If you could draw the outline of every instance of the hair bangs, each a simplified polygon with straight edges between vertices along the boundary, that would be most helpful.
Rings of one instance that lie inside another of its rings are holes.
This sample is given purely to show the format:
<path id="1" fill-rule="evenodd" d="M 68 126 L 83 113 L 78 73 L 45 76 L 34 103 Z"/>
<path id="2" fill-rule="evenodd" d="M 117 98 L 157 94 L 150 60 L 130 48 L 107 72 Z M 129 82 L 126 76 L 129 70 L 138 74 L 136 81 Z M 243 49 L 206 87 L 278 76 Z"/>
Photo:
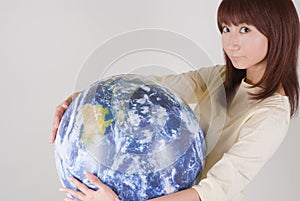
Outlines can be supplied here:
<path id="1" fill-rule="evenodd" d="M 253 24 L 253 19 L 255 19 L 253 13 L 249 7 L 251 5 L 249 2 L 241 0 L 233 0 L 229 1 L 223 0 L 220 5 L 218 11 L 218 19 L 217 17 L 219 31 L 222 32 L 222 25 L 223 23 L 229 25 L 238 25 L 244 23 L 249 24 Z"/>

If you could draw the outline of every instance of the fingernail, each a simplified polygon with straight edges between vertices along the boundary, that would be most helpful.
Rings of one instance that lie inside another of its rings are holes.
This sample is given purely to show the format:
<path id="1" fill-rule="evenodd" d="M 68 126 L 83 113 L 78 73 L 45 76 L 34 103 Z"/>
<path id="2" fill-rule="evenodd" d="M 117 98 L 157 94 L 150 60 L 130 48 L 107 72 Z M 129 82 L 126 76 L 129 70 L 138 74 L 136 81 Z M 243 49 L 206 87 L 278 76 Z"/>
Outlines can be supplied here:
<path id="1" fill-rule="evenodd" d="M 91 178 L 91 173 L 87 172 L 85 172 L 86 177 Z"/>
<path id="2" fill-rule="evenodd" d="M 64 189 L 62 188 L 57 189 L 62 192 Z"/>

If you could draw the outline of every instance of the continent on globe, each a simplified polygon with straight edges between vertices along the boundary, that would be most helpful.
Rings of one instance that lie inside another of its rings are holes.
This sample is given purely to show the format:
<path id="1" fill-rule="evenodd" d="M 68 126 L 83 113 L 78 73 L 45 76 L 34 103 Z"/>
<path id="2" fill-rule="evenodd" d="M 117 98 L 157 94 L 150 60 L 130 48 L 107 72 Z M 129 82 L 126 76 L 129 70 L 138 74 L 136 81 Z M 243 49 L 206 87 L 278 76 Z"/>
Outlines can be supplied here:
<path id="1" fill-rule="evenodd" d="M 81 110 L 84 121 L 83 124 L 83 129 L 81 139 L 84 145 L 88 145 L 93 138 L 93 136 L 98 135 L 101 137 L 103 137 L 107 127 L 109 126 L 112 120 L 113 119 L 105 120 L 105 115 L 109 112 L 109 108 L 104 108 L 100 105 L 85 104 Z"/>
<path id="2" fill-rule="evenodd" d="M 191 187 L 203 171 L 206 150 L 204 136 L 197 119 L 190 108 L 178 95 L 154 81 L 140 75 L 127 74 L 114 76 L 100 80 L 92 84 L 78 95 L 70 105 L 62 118 L 55 143 L 56 166 L 60 180 L 65 187 L 76 189 L 74 185 L 67 180 L 67 176 L 72 176 L 83 182 L 92 189 L 98 189 L 86 179 L 84 172 L 90 172 L 96 175 L 100 180 L 111 188 L 119 196 L 120 200 L 131 201 L 146 200 L 185 189 Z"/>

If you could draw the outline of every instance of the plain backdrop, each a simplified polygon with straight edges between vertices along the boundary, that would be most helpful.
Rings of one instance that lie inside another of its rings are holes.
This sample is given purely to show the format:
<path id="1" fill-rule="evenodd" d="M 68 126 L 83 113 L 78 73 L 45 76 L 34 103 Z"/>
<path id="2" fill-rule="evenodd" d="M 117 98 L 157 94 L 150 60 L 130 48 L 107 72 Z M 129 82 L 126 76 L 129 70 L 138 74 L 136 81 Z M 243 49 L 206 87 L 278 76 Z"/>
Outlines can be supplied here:
<path id="1" fill-rule="evenodd" d="M 100 0 L 29 0 L 25 1 L 17 0 L 0 0 L 0 80 L 1 102 L 0 107 L 1 117 L 0 126 L 1 130 L 0 151 L 1 156 L 0 169 L 0 199 L 10 201 L 46 201 L 63 200 L 64 195 L 56 190 L 61 186 L 56 171 L 53 145 L 49 145 L 49 140 L 55 108 L 60 102 L 74 91 L 78 75 L 88 56 L 100 45 L 114 36 L 133 30 L 152 28 L 166 30 L 182 35 L 191 40 L 204 50 L 214 64 L 223 64 L 220 36 L 216 24 L 216 11 L 220 0 L 112 0 L 108 1 Z M 284 200 L 299 201 L 300 171 L 300 163 L 298 155 L 300 151 L 299 141 L 300 117 L 292 120 L 288 134 L 280 148 L 273 157 L 246 188 L 246 196 L 244 201 Z M 296 5 L 300 7 L 300 0 L 295 0 Z M 99 65 L 99 72 L 104 70 Z M 161 60 L 161 66 L 166 65 Z"/>

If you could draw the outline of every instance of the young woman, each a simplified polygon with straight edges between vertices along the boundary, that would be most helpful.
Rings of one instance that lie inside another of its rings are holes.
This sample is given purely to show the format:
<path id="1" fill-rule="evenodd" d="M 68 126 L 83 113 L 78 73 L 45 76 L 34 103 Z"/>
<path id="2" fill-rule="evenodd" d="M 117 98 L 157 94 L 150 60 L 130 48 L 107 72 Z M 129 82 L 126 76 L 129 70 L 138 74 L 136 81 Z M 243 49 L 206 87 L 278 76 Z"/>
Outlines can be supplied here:
<path id="1" fill-rule="evenodd" d="M 211 108 L 211 97 L 213 93 L 220 93 L 220 90 L 211 90 L 225 87 L 226 99 L 223 103 L 221 95 L 214 103 L 226 108 L 226 119 L 222 130 L 216 130 L 208 133 L 206 137 L 217 136 L 218 140 L 213 147 L 207 147 L 210 151 L 206 159 L 206 166 L 201 179 L 198 184 L 189 189 L 153 199 L 159 201 L 169 200 L 202 201 L 236 201 L 242 198 L 242 191 L 279 147 L 285 136 L 289 125 L 290 118 L 296 114 L 299 106 L 299 86 L 297 70 L 298 53 L 300 32 L 299 19 L 292 0 L 222 0 L 218 10 L 218 26 L 222 36 L 222 43 L 226 62 L 226 66 L 217 66 L 209 68 L 204 68 L 178 75 L 173 75 L 155 78 L 160 82 L 173 89 L 189 103 L 196 103 L 195 113 L 201 120 L 200 124 L 205 132 L 214 125 L 210 120 L 213 115 L 211 111 L 202 108 Z M 95 191 L 89 189 L 74 178 L 69 178 L 81 191 L 75 191 L 65 188 L 59 189 L 83 201 L 111 201 L 119 200 L 118 196 L 107 186 L 100 182 L 97 177 L 87 173 L 88 179 L 100 189 Z M 74 94 L 57 107 L 51 140 L 53 144 L 59 122 L 64 112 L 76 94 Z M 217 82 L 221 76 L 222 86 Z M 66 197 L 67 201 L 73 200 Z"/>

